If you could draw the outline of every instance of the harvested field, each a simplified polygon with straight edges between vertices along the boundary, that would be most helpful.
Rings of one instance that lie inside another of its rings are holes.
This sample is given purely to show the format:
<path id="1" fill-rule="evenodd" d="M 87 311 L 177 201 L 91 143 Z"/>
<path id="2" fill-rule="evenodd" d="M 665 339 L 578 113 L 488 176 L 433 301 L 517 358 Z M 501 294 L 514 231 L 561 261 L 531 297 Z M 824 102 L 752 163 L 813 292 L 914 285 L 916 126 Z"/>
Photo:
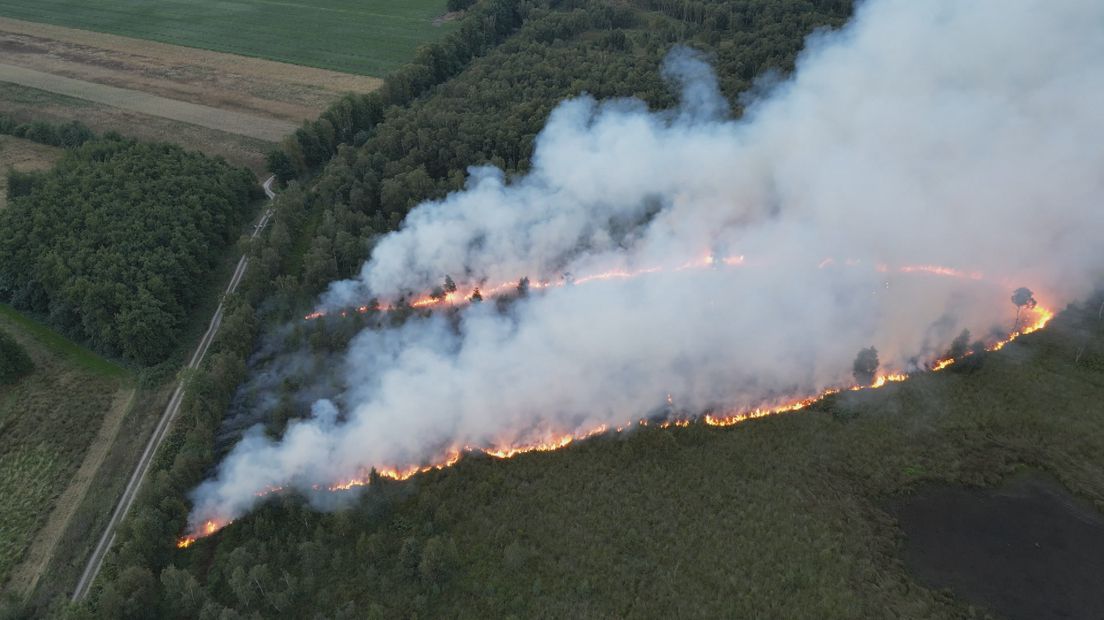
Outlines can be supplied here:
<path id="1" fill-rule="evenodd" d="M 0 17 L 0 110 L 22 121 L 41 120 L 60 122 L 77 119 L 99 132 L 112 131 L 142 139 L 169 140 L 262 172 L 264 154 L 301 122 L 315 117 L 345 92 L 369 92 L 382 83 L 379 79 L 235 55 Z"/>
<path id="2" fill-rule="evenodd" d="M 59 148 L 48 146 L 9 136 L 0 135 L 0 209 L 5 208 L 7 196 L 7 172 L 9 168 L 22 172 L 39 171 L 49 169 L 61 156 L 63 151 Z"/>
<path id="3" fill-rule="evenodd" d="M 295 122 L 315 118 L 333 99 L 346 92 L 369 92 L 382 83 L 379 79 L 241 56 L 50 25 L 0 18 L 0 49 L 4 63 L 42 72 L 156 95 L 172 99 Z"/>

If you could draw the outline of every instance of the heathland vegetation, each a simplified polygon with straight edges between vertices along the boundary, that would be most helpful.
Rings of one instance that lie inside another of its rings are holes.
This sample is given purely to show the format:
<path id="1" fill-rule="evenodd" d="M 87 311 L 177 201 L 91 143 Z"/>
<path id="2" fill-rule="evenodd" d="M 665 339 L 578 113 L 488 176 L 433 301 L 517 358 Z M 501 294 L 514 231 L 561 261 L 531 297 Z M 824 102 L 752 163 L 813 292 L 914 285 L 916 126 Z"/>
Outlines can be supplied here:
<path id="1" fill-rule="evenodd" d="M 174 547 L 189 510 L 187 493 L 209 473 L 222 448 L 220 426 L 250 368 L 258 342 L 323 353 L 340 350 L 357 329 L 357 321 L 319 321 L 285 330 L 286 321 L 302 314 L 328 280 L 354 273 L 378 235 L 393 230 L 413 204 L 461 187 L 467 165 L 491 162 L 513 173 L 528 168 L 534 137 L 557 101 L 586 91 L 601 97 L 637 96 L 658 109 L 675 101 L 657 70 L 670 45 L 687 42 L 713 56 L 724 93 L 734 102 L 764 72 L 789 70 L 809 31 L 841 24 L 851 12 L 847 1 L 545 0 L 483 0 L 473 5 L 455 32 L 422 50 L 374 94 L 347 97 L 285 142 L 268 162 L 288 186 L 276 202 L 275 224 L 250 247 L 252 263 L 241 292 L 229 301 L 219 337 L 203 367 L 190 377 L 178 424 L 160 453 L 87 603 L 65 610 L 74 617 L 325 617 L 554 616 L 796 617 L 957 616 L 971 613 L 962 603 L 913 582 L 897 557 L 897 531 L 879 503 L 885 496 L 909 491 L 921 479 L 989 483 L 1027 464 L 1049 469 L 1075 492 L 1104 504 L 1104 436 L 1092 411 L 1104 382 L 1104 328 L 1094 312 L 1072 307 L 1047 330 L 1022 339 L 961 372 L 924 375 L 877 391 L 845 393 L 808 410 L 720 430 L 698 425 L 598 437 L 565 450 L 500 461 L 483 456 L 400 484 L 378 480 L 347 509 L 321 514 L 294 494 L 276 494 L 259 511 L 183 551 Z M 306 412 L 303 403 L 286 397 L 270 412 L 269 431 Z"/>
<path id="2" fill-rule="evenodd" d="M 173 350 L 189 312 L 196 306 L 199 286 L 221 257 L 221 249 L 236 239 L 250 200 L 257 190 L 252 173 L 168 144 L 141 143 L 108 136 L 70 150 L 55 168 L 47 172 L 12 175 L 8 189 L 9 206 L 0 212 L 0 299 L 27 313 L 42 317 L 53 327 L 105 354 L 144 364 L 160 362 Z"/>
<path id="3" fill-rule="evenodd" d="M 232 2 L 171 0 L 152 4 L 124 0 L 90 3 L 73 0 L 19 0 L 0 3 L 0 15 L 16 19 L 53 24 L 230 53 L 347 72 L 382 77 L 406 61 L 420 44 L 439 37 L 451 29 L 451 22 L 438 21 L 446 11 L 446 0 L 330 0 L 274 3 L 261 0 L 243 0 Z"/>
<path id="4" fill-rule="evenodd" d="M 41 325 L 22 317 L 7 306 L 0 306 L 0 498 L 0 591 L 4 590 L 14 568 L 23 557 L 35 534 L 42 526 L 56 501 L 70 483 L 102 421 L 113 405 L 124 406 L 126 399 L 120 395 L 133 385 L 133 377 L 128 371 L 57 335 Z"/>

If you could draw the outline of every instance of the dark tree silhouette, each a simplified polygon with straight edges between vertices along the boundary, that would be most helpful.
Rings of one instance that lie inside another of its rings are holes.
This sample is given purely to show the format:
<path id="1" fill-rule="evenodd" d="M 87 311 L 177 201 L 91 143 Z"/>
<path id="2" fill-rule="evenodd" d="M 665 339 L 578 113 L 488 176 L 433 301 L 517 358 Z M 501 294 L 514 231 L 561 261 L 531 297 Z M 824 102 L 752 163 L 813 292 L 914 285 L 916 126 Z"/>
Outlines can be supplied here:
<path id="1" fill-rule="evenodd" d="M 868 348 L 861 349 L 857 355 L 853 365 L 853 375 L 856 381 L 862 385 L 868 385 L 872 384 L 875 378 L 879 364 L 877 349 L 872 346 Z"/>
<path id="2" fill-rule="evenodd" d="M 964 329 L 952 342 L 949 350 L 947 356 L 952 359 L 958 360 L 965 356 L 970 349 L 970 333 L 968 329 Z"/>
<path id="3" fill-rule="evenodd" d="M 519 280 L 516 288 L 519 296 L 524 297 L 528 294 L 530 286 L 530 282 L 528 277 L 524 277 Z"/>
<path id="4" fill-rule="evenodd" d="M 457 291 L 457 287 L 451 276 L 445 275 L 444 290 L 447 293 L 454 293 Z"/>
<path id="5" fill-rule="evenodd" d="M 483 297 L 479 289 L 477 287 L 470 297 L 470 301 L 474 303 L 481 302 L 483 301 Z"/>
<path id="6" fill-rule="evenodd" d="M 1011 297 L 1011 301 L 1016 305 L 1017 309 L 1016 316 L 1012 331 L 1015 332 L 1019 329 L 1020 316 L 1023 309 L 1033 309 L 1037 303 L 1033 296 L 1033 292 L 1029 289 L 1025 287 L 1020 287 L 1014 291 Z"/>

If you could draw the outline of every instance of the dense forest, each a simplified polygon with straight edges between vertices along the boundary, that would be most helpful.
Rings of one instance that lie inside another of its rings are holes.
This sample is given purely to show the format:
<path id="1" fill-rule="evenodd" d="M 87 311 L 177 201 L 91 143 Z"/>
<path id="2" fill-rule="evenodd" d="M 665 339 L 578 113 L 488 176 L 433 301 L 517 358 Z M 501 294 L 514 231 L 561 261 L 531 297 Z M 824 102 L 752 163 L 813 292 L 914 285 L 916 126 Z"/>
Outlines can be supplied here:
<path id="1" fill-rule="evenodd" d="M 0 385 L 9 385 L 14 383 L 34 369 L 33 362 L 22 347 L 12 338 L 4 332 L 0 330 Z"/>
<path id="2" fill-rule="evenodd" d="M 838 27 L 850 16 L 851 2 L 839 0 L 632 0 L 486 0 L 455 3 L 468 9 L 458 32 L 425 49 L 373 94 L 343 98 L 316 121 L 307 123 L 268 157 L 271 170 L 287 185 L 275 202 L 275 224 L 250 247 L 252 264 L 238 295 L 231 299 L 220 334 L 204 367 L 190 377 L 181 416 L 123 528 L 88 604 L 65 609 L 77 617 L 435 617 L 465 609 L 473 615 L 532 615 L 556 597 L 563 602 L 552 615 L 625 613 L 622 603 L 595 606 L 608 586 L 588 578 L 572 584 L 527 579 L 523 589 L 487 577 L 493 565 L 518 574 L 531 574 L 540 546 L 509 519 L 493 527 L 485 520 L 504 492 L 501 463 L 471 458 L 459 468 L 405 484 L 378 483 L 349 510 L 321 515 L 295 496 L 278 496 L 258 513 L 183 552 L 174 548 L 189 510 L 187 493 L 207 475 L 219 455 L 214 443 L 227 410 L 243 399 L 238 387 L 248 375 L 263 372 L 263 355 L 256 355 L 258 336 L 286 347 L 307 346 L 320 353 L 340 349 L 362 323 L 320 321 L 286 330 L 287 319 L 300 315 L 330 279 L 351 275 L 369 254 L 374 238 L 395 228 L 413 205 L 462 187 L 468 166 L 492 163 L 512 173 L 527 169 L 535 138 L 553 107 L 562 99 L 588 92 L 599 97 L 636 96 L 658 109 L 674 104 L 675 95 L 659 76 L 661 61 L 674 44 L 688 44 L 708 54 L 738 115 L 740 95 L 764 72 L 791 70 L 806 36 L 816 29 Z M 608 454 L 614 460 L 644 449 L 669 450 L 674 444 L 666 432 L 636 435 L 632 445 Z M 285 403 L 271 411 L 270 430 L 278 433 L 288 418 L 304 414 L 294 403 Z M 496 551 L 484 557 L 470 557 L 473 550 L 488 542 Z M 568 553 L 554 560 L 561 567 L 573 561 Z M 488 537 L 476 544 L 477 529 Z"/>
<path id="3" fill-rule="evenodd" d="M 11 179 L 9 207 L 0 212 L 0 299 L 23 311 L 44 318 L 51 326 L 107 355 L 147 365 L 163 360 L 174 348 L 187 315 L 197 302 L 198 288 L 205 281 L 227 244 L 236 239 L 257 184 L 249 172 L 169 144 L 142 143 L 111 136 L 88 141 L 69 151 L 53 170 L 38 174 L 23 174 Z"/>

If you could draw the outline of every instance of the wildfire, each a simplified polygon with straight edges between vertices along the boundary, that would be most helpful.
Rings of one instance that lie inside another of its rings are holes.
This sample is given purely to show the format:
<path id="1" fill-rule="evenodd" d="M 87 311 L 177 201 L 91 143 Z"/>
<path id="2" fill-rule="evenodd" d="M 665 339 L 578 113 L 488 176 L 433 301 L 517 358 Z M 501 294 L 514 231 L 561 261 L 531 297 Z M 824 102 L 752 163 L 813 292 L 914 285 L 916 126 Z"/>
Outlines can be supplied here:
<path id="1" fill-rule="evenodd" d="M 194 534 L 180 538 L 176 543 L 177 548 L 184 549 L 189 547 L 199 538 L 210 536 L 232 522 L 231 520 L 216 520 L 212 519 L 204 522 Z"/>
<path id="2" fill-rule="evenodd" d="M 559 450 L 577 441 L 608 433 L 620 433 L 635 426 L 649 426 L 648 420 L 638 420 L 612 429 L 605 425 L 575 433 L 550 434 L 543 439 L 517 444 L 486 447 L 466 446 L 450 448 L 431 464 L 376 468 L 379 478 L 402 481 L 423 473 L 446 468 L 455 464 L 466 454 L 481 454 L 500 459 L 508 459 L 526 453 Z M 748 409 L 719 413 L 710 412 L 695 418 L 681 417 L 660 422 L 660 428 L 685 427 L 697 421 L 709 426 L 725 427 L 760 418 L 805 409 L 829 396 L 845 391 L 857 391 L 881 388 L 891 383 L 906 381 L 910 376 L 902 371 L 877 375 L 871 385 L 854 385 L 828 388 L 817 394 Z M 474 287 L 470 289 L 420 297 L 409 303 L 410 307 L 421 308 L 468 303 L 476 292 L 487 298 L 518 290 L 518 283 L 508 282 L 488 287 Z M 540 289 L 615 279 L 624 279 L 665 271 L 661 266 L 634 270 L 617 269 L 589 275 L 573 280 L 568 276 L 557 282 L 530 282 L 529 289 Z M 985 348 L 989 351 L 999 350 L 1016 338 L 1043 329 L 1053 318 L 1055 313 L 1039 304 L 1030 309 L 1029 322 L 1021 325 L 1005 339 L 993 342 Z M 882 263 L 875 266 L 879 272 L 926 273 L 940 276 L 978 280 L 983 278 L 982 273 L 932 265 L 906 265 L 892 269 Z M 744 265 L 743 255 L 727 256 L 718 260 L 710 253 L 703 257 L 676 267 L 674 271 L 711 267 Z M 209 519 L 195 531 L 177 541 L 177 548 L 186 549 L 199 539 L 213 534 L 233 521 L 229 519 Z M 334 492 L 346 491 L 370 484 L 371 473 L 364 474 L 326 486 L 318 485 L 314 489 Z M 949 357 L 932 361 L 928 367 L 933 372 L 941 371 L 956 363 L 959 359 Z M 273 486 L 258 492 L 258 497 L 283 491 L 282 487 Z M 304 317 L 309 320 L 326 316 L 325 312 L 315 312 Z M 834 259 L 826 259 L 817 266 L 822 268 L 834 263 Z M 370 306 L 361 306 L 355 310 L 360 313 L 369 312 Z M 844 263 L 853 267 L 859 262 L 848 258 Z M 390 305 L 375 305 L 380 310 L 390 310 Z M 672 397 L 668 394 L 666 400 L 669 407 L 673 407 Z M 963 357 L 974 354 L 968 351 Z"/>
<path id="3" fill-rule="evenodd" d="M 566 273 L 559 281 L 544 280 L 527 282 L 527 287 L 531 290 L 538 290 L 613 280 L 631 279 L 640 276 L 671 271 L 678 272 L 693 269 L 701 269 L 717 265 L 717 259 L 710 253 L 701 258 L 689 261 L 672 269 L 668 269 L 661 266 L 654 266 L 632 270 L 619 268 L 575 278 Z M 511 281 L 489 286 L 471 286 L 453 291 L 435 295 L 431 294 L 422 295 L 409 302 L 410 307 L 419 309 L 460 305 L 472 302 L 476 293 L 483 299 L 497 297 L 519 289 L 520 281 Z M 720 258 L 720 263 L 728 267 L 736 267 L 745 264 L 745 257 L 741 255 L 733 255 Z M 316 311 L 304 316 L 304 320 L 313 320 L 329 316 L 327 311 Z M 375 307 L 381 311 L 388 311 L 395 307 L 391 304 L 381 304 Z M 373 307 L 361 306 L 355 309 L 357 313 L 366 314 Z"/>

